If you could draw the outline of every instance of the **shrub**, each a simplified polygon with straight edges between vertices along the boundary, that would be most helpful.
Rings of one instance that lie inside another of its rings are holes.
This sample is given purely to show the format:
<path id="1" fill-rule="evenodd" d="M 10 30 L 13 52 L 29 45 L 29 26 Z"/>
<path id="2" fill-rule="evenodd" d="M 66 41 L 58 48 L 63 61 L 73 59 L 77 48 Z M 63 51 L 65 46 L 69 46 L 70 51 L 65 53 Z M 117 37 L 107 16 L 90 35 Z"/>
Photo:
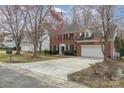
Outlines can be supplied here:
<path id="1" fill-rule="evenodd" d="M 60 52 L 58 51 L 52 51 L 52 54 L 58 54 Z"/>
<path id="2" fill-rule="evenodd" d="M 124 47 L 121 47 L 120 50 L 120 56 L 124 56 Z"/>
<path id="3" fill-rule="evenodd" d="M 50 53 L 49 50 L 44 50 L 44 54 L 46 55 Z"/>
<path id="4" fill-rule="evenodd" d="M 72 51 L 64 51 L 64 55 L 74 55 L 74 52 Z"/>
<path id="5" fill-rule="evenodd" d="M 119 37 L 115 37 L 114 43 L 116 51 L 119 52 L 119 50 L 121 46 L 120 38 Z"/>
<path id="6" fill-rule="evenodd" d="M 6 49 L 6 54 L 12 54 L 12 50 L 13 49 L 10 48 Z"/>
<path id="7" fill-rule="evenodd" d="M 64 55 L 69 55 L 69 51 L 64 51 Z"/>
<path id="8" fill-rule="evenodd" d="M 16 50 L 16 47 L 13 47 L 13 50 Z M 21 47 L 18 48 L 21 50 Z"/>
<path id="9" fill-rule="evenodd" d="M 16 50 L 16 47 L 13 47 L 13 50 Z"/>
<path id="10" fill-rule="evenodd" d="M 48 50 L 44 50 L 44 54 L 47 55 L 47 54 L 54 55 L 58 54 L 60 52 L 58 51 L 54 51 Z"/>

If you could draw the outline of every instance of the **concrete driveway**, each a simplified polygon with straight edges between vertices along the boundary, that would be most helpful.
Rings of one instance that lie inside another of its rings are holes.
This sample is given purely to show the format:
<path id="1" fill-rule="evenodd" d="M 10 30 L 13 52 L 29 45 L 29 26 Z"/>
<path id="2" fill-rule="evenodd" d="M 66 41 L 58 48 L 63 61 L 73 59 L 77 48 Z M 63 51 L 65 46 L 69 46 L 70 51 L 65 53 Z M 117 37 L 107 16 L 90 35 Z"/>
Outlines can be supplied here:
<path id="1" fill-rule="evenodd" d="M 97 62 L 101 62 L 103 60 L 101 59 L 85 58 L 78 57 L 74 57 L 72 58 L 66 58 L 54 60 L 41 61 L 39 62 L 25 63 L 11 64 L 11 65 L 21 68 L 28 70 L 29 70 L 35 73 L 35 72 L 41 74 L 39 73 L 44 74 L 54 77 L 59 78 L 65 80 L 67 80 L 67 74 L 68 74 L 79 71 L 88 67 L 90 63 L 91 65 L 91 63 L 93 64 Z"/>
<path id="2" fill-rule="evenodd" d="M 0 88 L 55 88 L 58 86 L 51 85 L 47 83 L 37 79 L 31 76 L 27 75 L 26 75 L 23 73 L 19 73 L 16 71 L 9 69 L 5 67 L 0 66 Z"/>

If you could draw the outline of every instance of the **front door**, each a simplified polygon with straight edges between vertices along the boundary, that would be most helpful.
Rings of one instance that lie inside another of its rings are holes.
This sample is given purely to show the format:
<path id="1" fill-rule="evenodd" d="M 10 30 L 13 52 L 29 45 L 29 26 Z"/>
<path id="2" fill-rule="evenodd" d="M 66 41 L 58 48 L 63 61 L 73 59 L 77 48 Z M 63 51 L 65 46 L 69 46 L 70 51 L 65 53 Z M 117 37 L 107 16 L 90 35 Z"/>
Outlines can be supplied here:
<path id="1" fill-rule="evenodd" d="M 64 54 L 64 46 L 61 47 L 62 50 L 62 54 Z"/>

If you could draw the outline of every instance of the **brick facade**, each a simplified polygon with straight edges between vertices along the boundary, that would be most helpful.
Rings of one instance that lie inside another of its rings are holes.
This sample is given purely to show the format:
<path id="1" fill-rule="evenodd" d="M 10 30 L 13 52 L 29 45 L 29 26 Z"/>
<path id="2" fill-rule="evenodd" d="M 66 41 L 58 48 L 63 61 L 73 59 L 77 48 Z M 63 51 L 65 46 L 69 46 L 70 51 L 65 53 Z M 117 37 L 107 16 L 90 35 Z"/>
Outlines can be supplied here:
<path id="1" fill-rule="evenodd" d="M 73 50 L 74 54 L 74 55 L 79 56 L 81 56 L 81 45 L 100 45 L 100 41 L 97 39 L 99 38 L 87 40 L 81 40 L 79 39 L 80 35 L 80 32 L 69 33 L 65 33 L 57 32 L 59 33 L 55 33 L 51 36 L 50 41 L 50 43 L 51 47 L 59 47 L 55 50 L 61 51 L 59 50 L 61 49 L 57 49 L 62 47 L 60 47 L 62 43 L 64 48 L 65 48 L 64 51 L 71 50 Z M 107 50 L 108 57 L 111 57 L 112 53 L 112 42 L 109 42 L 106 50 Z M 52 48 L 50 48 L 52 49 L 54 48 Z"/>

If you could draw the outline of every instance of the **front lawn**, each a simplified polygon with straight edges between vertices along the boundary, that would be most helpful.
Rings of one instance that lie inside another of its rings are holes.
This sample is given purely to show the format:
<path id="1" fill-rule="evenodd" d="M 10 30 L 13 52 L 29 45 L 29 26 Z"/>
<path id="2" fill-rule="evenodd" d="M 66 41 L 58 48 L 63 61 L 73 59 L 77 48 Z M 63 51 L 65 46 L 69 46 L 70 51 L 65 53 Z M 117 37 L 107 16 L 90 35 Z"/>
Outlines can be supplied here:
<path id="1" fill-rule="evenodd" d="M 124 62 L 124 56 L 122 56 L 120 61 Z"/>
<path id="2" fill-rule="evenodd" d="M 12 56 L 12 62 L 16 63 L 20 63 L 33 62 L 47 60 L 51 60 L 56 59 L 65 58 L 63 56 L 49 55 L 41 55 L 37 57 L 33 57 L 32 54 L 32 53 L 27 52 L 20 55 L 16 55 L 14 53 Z M 9 54 L 1 53 L 0 54 L 0 61 L 3 62 L 10 62 L 10 55 Z"/>
<path id="3" fill-rule="evenodd" d="M 5 48 L 0 48 L 0 51 L 5 51 L 7 49 Z"/>

